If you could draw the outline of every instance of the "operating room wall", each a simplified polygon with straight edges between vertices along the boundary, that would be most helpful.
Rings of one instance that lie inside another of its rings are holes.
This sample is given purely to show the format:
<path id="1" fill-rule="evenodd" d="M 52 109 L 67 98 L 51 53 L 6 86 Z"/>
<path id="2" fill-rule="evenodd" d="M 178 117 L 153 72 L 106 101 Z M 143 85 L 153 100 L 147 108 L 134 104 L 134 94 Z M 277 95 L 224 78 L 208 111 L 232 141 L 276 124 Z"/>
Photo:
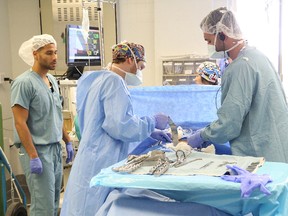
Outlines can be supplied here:
<path id="1" fill-rule="evenodd" d="M 271 52 L 271 46 L 277 50 L 278 42 L 277 33 L 266 25 L 267 21 L 272 22 L 272 20 L 277 19 L 279 14 L 276 13 L 276 17 L 268 17 L 271 6 L 262 11 L 253 0 L 253 6 L 250 1 L 244 3 L 240 0 L 178 0 L 118 0 L 118 41 L 126 40 L 141 43 L 145 46 L 147 58 L 147 66 L 144 71 L 144 81 L 143 86 L 149 86 L 162 85 L 162 70 L 161 59 L 165 56 L 170 56 L 192 54 L 207 55 L 207 47 L 206 43 L 203 39 L 203 35 L 199 27 L 201 21 L 210 11 L 219 7 L 224 6 L 243 15 L 241 19 L 244 23 L 242 30 L 245 30 L 248 26 L 250 35 L 254 35 L 255 41 L 248 37 L 249 43 L 261 50 L 275 62 L 275 66 L 277 69 L 277 62 L 279 57 L 277 52 Z M 282 58 L 283 84 L 286 91 L 286 95 L 288 98 L 288 73 L 286 60 L 287 58 L 286 40 L 287 30 L 286 17 L 288 9 L 286 0 L 282 0 L 282 8 L 283 12 L 282 25 L 282 41 Z M 278 4 L 278 0 L 264 1 L 259 0 L 262 4 L 271 5 L 273 2 Z M 258 19 L 251 19 L 251 16 L 246 16 L 248 9 L 250 13 L 256 15 Z M 263 38 L 268 38 L 267 30 L 269 35 L 273 35 L 274 39 L 267 40 L 263 42 Z M 265 19 L 260 20 L 257 13 L 266 14 Z M 264 25 L 265 33 L 259 27 Z M 241 2 L 243 7 L 237 8 Z M 271 25 L 275 27 L 275 23 Z"/>
<path id="2" fill-rule="evenodd" d="M 1 25 L 0 44 L 1 49 L 0 56 L 0 73 L 7 77 L 11 76 L 11 52 L 10 45 L 9 28 L 9 20 L 7 19 L 8 15 L 8 5 L 7 1 L 0 0 L 0 27 Z M 0 102 L 2 106 L 3 129 L 4 143 L 4 150 L 7 154 L 9 149 L 7 146 L 9 142 L 9 138 L 11 137 L 12 133 L 11 129 L 12 125 L 11 112 L 9 105 L 9 100 L 8 95 L 10 95 L 10 84 L 7 82 L 5 82 L 0 84 Z"/>
<path id="3" fill-rule="evenodd" d="M 162 57 L 179 55 L 192 54 L 207 55 L 207 47 L 206 43 L 203 39 L 203 35 L 200 29 L 199 25 L 202 19 L 213 9 L 223 6 L 233 7 L 235 1 L 231 0 L 201 0 L 142 0 L 118 0 L 118 41 L 127 40 L 143 44 L 146 50 L 147 62 L 147 68 L 143 71 L 144 81 L 143 86 L 151 86 L 162 85 L 162 70 L 161 61 Z"/>
<path id="4" fill-rule="evenodd" d="M 18 50 L 21 43 L 32 35 L 40 33 L 39 16 L 38 1 L 20 0 L 0 0 L 0 27 L 1 25 L 0 44 L 1 49 L 0 56 L 0 73 L 4 73 L 5 77 L 13 78 L 30 68 L 18 57 Z M 5 82 L 0 85 L 0 103 L 2 104 L 3 118 L 4 151 L 8 159 L 12 166 L 13 171 L 17 174 L 23 173 L 18 158 L 18 152 L 15 147 L 10 148 L 9 146 L 13 143 L 13 125 L 12 114 L 10 106 L 10 82 Z"/>

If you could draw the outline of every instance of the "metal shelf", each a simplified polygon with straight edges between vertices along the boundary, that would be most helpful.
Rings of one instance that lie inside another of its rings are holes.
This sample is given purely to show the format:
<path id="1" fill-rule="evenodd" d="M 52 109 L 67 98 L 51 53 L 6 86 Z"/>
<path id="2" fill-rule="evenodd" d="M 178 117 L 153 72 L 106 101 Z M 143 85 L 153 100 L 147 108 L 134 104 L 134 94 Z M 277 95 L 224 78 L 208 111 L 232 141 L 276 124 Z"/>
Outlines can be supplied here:
<path id="1" fill-rule="evenodd" d="M 214 60 L 212 60 L 208 58 L 178 58 L 176 57 L 172 59 L 163 59 L 162 62 L 162 77 L 163 85 L 181 85 L 186 84 L 184 85 L 194 84 L 193 80 L 197 74 L 196 70 L 200 64 L 206 61 L 217 62 Z"/>
<path id="2" fill-rule="evenodd" d="M 165 76 L 169 76 L 173 77 L 176 76 L 197 76 L 197 74 L 195 73 L 193 74 L 163 74 L 163 78 Z"/>

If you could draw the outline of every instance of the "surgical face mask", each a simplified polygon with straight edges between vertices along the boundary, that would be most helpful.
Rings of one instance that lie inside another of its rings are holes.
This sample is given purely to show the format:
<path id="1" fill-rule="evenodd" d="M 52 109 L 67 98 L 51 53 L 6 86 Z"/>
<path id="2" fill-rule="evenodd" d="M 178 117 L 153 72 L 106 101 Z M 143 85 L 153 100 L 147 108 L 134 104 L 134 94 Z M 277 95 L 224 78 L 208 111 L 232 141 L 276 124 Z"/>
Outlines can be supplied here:
<path id="1" fill-rule="evenodd" d="M 144 82 L 143 81 L 142 71 L 139 69 L 138 68 L 136 74 L 134 74 L 126 72 L 125 79 L 125 80 L 127 84 L 127 85 L 136 86 L 140 85 Z"/>
<path id="2" fill-rule="evenodd" d="M 116 66 L 112 66 L 118 68 L 120 70 L 125 73 L 125 79 L 124 79 L 127 85 L 133 86 L 137 86 L 142 84 L 143 82 L 143 77 L 142 72 L 138 67 L 135 54 L 134 53 L 131 48 L 127 45 L 126 45 L 127 47 L 130 51 L 133 57 L 134 61 L 135 64 L 137 69 L 136 74 L 135 74 L 125 71 L 122 69 Z"/>
<path id="3" fill-rule="evenodd" d="M 226 58 L 228 57 L 226 53 L 227 52 L 220 51 L 222 52 L 217 52 L 215 48 L 215 45 L 208 44 L 208 54 L 211 59 L 219 59 Z"/>
<path id="4" fill-rule="evenodd" d="M 142 84 L 143 83 L 142 72 L 140 69 L 137 69 L 136 74 L 131 73 L 124 70 L 114 65 L 112 66 L 114 67 L 125 73 L 125 77 L 124 79 L 127 85 L 133 86 L 137 86 Z"/>
<path id="5" fill-rule="evenodd" d="M 141 85 L 143 82 L 143 77 L 142 72 L 138 67 L 137 60 L 136 62 L 136 57 L 134 53 L 130 47 L 128 46 L 127 46 L 131 53 L 133 57 L 136 68 L 137 68 L 136 75 L 131 73 L 126 73 L 125 80 L 127 84 L 127 85 L 136 86 Z"/>

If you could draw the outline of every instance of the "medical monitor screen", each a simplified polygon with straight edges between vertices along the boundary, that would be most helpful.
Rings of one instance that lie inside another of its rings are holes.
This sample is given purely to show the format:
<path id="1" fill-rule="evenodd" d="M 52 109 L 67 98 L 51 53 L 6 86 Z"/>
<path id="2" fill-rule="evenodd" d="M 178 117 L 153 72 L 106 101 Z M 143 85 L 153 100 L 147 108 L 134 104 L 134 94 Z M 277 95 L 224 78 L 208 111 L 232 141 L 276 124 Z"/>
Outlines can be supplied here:
<path id="1" fill-rule="evenodd" d="M 87 65 L 96 66 L 101 66 L 100 43 L 100 30 L 96 27 L 90 27 L 88 34 L 87 44 L 83 35 L 82 27 L 77 25 L 66 25 L 66 62 L 67 66 L 89 66 Z"/>

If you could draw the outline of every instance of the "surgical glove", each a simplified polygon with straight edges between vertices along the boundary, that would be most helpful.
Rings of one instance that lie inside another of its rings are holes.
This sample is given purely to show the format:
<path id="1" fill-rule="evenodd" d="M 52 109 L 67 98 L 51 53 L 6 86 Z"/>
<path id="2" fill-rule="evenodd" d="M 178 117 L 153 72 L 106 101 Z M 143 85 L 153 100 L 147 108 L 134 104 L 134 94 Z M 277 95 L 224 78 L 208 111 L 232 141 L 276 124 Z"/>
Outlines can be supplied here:
<path id="1" fill-rule="evenodd" d="M 272 180 L 270 176 L 265 174 L 263 175 L 259 175 L 251 173 L 250 172 L 235 165 L 231 166 L 232 165 L 227 165 L 227 168 L 231 170 L 233 172 L 237 174 L 238 175 L 227 175 L 221 176 L 222 179 L 228 181 L 236 182 L 241 183 L 241 197 L 245 198 L 250 196 L 253 191 L 257 188 L 260 188 L 260 191 L 267 195 L 269 195 L 272 193 L 264 186 L 268 183 L 273 181 Z"/>
<path id="2" fill-rule="evenodd" d="M 170 136 L 171 136 L 171 134 L 163 132 L 164 131 L 156 131 L 152 132 L 150 136 L 154 139 L 158 140 L 159 141 L 166 142 L 170 142 L 168 143 L 172 142 L 172 140 Z"/>
<path id="3" fill-rule="evenodd" d="M 157 144 L 159 142 L 151 137 L 147 137 L 147 138 L 138 145 L 137 145 L 133 151 L 128 154 L 131 155 L 138 155 L 142 154 L 147 153 L 148 149 Z"/>
<path id="4" fill-rule="evenodd" d="M 35 158 L 30 160 L 30 169 L 31 173 L 37 174 L 41 174 L 43 171 L 42 163 L 39 157 Z"/>
<path id="5" fill-rule="evenodd" d="M 67 156 L 66 161 L 67 164 L 72 161 L 74 154 L 73 145 L 72 147 L 72 142 L 68 142 L 66 145 Z"/>
<path id="6" fill-rule="evenodd" d="M 155 128 L 162 130 L 164 130 L 168 125 L 168 120 L 169 120 L 168 116 L 160 113 L 155 115 L 154 116 L 155 124 Z"/>
<path id="7" fill-rule="evenodd" d="M 204 143 L 204 141 L 202 137 L 201 136 L 201 131 L 203 130 L 197 130 L 197 131 L 187 138 L 187 141 L 189 145 L 193 148 L 201 148 L 203 143 Z"/>

